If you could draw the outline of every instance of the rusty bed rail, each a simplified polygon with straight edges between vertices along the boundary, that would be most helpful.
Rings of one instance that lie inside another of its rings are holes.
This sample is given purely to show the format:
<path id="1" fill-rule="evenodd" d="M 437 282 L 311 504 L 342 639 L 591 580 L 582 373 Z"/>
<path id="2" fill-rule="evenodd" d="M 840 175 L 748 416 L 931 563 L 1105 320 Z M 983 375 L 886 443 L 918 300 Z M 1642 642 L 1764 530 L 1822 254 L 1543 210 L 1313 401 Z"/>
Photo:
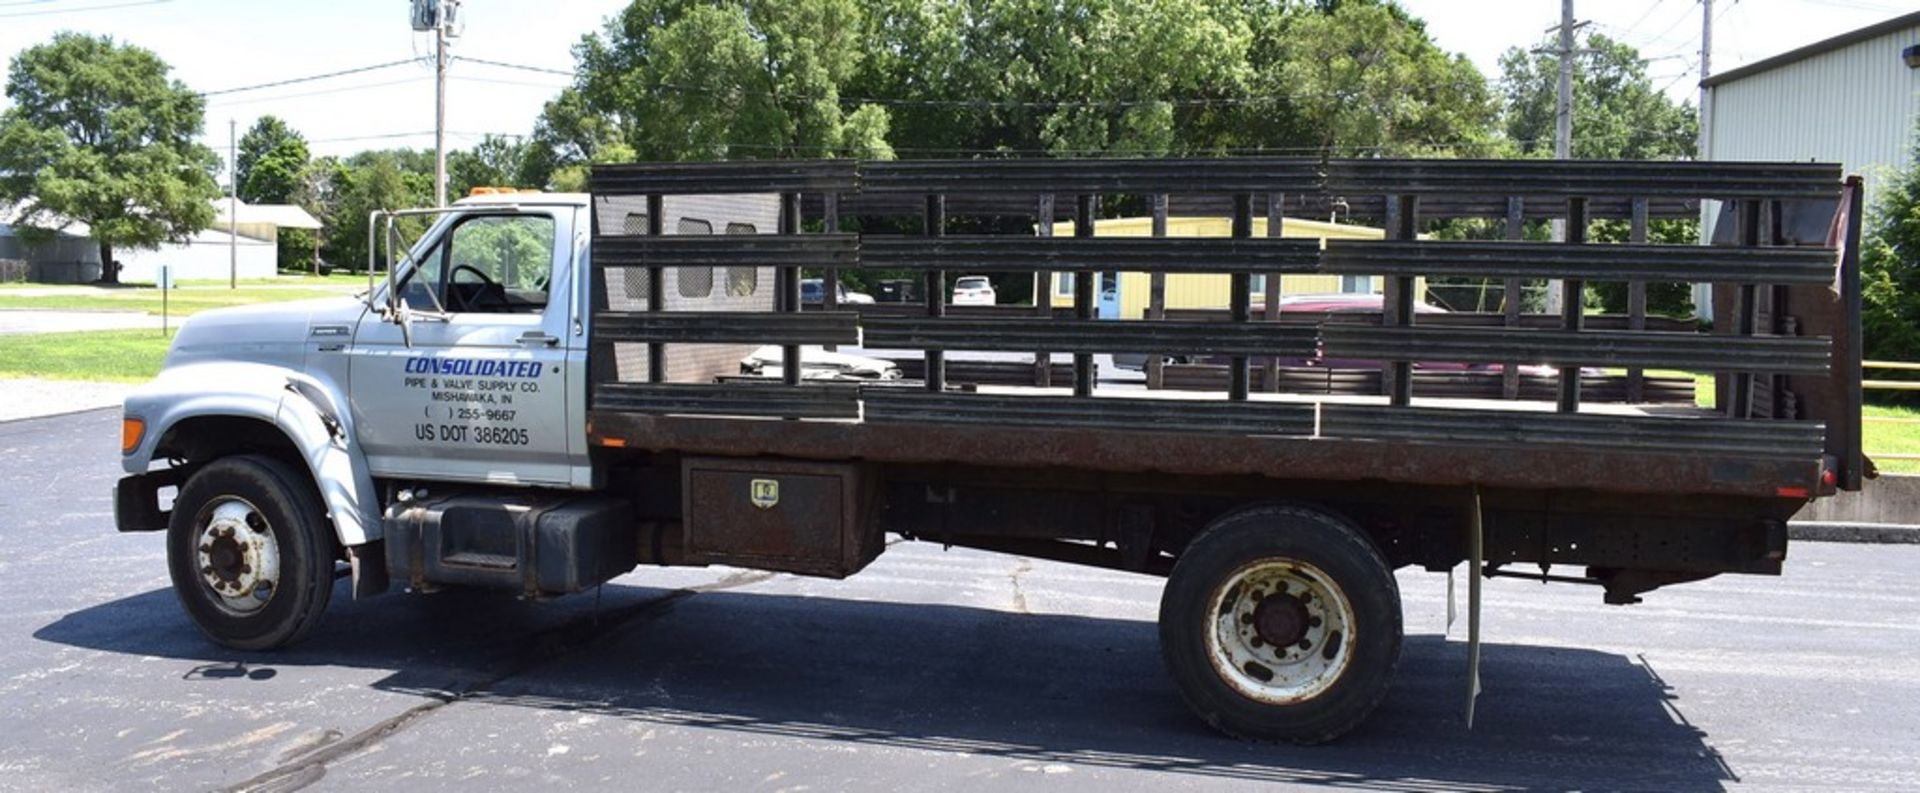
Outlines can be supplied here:
<path id="1" fill-rule="evenodd" d="M 1471 442 L 1614 444 L 1623 432 L 1645 447 L 1775 456 L 1833 457 L 1848 482 L 1857 478 L 1858 420 L 1827 414 L 1833 405 L 1858 404 L 1859 377 L 1835 366 L 1857 342 L 1857 244 L 1857 183 L 1842 183 L 1839 167 L 1815 164 L 1259 159 L 1231 160 L 994 160 L 951 162 L 734 163 L 595 166 L 595 196 L 646 196 L 652 208 L 664 194 L 764 193 L 781 195 L 779 234 L 665 239 L 657 211 L 643 239 L 594 230 L 597 290 L 618 270 L 640 271 L 655 285 L 664 267 L 776 267 L 776 314 L 604 311 L 595 314 L 595 344 L 647 343 L 652 363 L 647 384 L 611 383 L 597 373 L 593 409 L 642 413 L 1064 426 L 1174 430 L 1208 427 L 1236 433 Z M 1147 320 L 1095 320 L 1095 279 L 1102 271 L 1124 271 L 1223 274 L 1232 282 L 1226 322 L 1181 320 L 1151 309 Z M 1557 367 L 1555 412 L 1413 407 L 1416 360 L 1503 363 L 1506 395 L 1519 395 L 1518 362 Z M 1630 366 L 1626 395 L 1642 399 L 1645 368 L 1705 371 L 1725 383 L 1720 421 L 1693 415 L 1594 416 L 1582 412 L 1583 366 Z M 1143 351 L 1226 357 L 1224 399 L 1096 397 L 1092 354 Z M 1433 274 L 1502 278 L 1512 307 L 1523 279 L 1558 279 L 1567 298 L 1557 317 L 1525 317 L 1511 308 L 1489 328 L 1415 313 L 1415 279 Z M 1252 399 L 1252 362 L 1265 357 L 1263 387 L 1278 388 L 1275 359 L 1319 355 L 1380 362 L 1380 404 L 1326 406 Z M 800 344 L 854 344 L 924 351 L 919 385 L 821 392 L 800 380 Z M 659 364 L 668 344 L 747 342 L 783 345 L 783 387 L 667 383 Z M 1036 352 L 1035 371 L 1050 372 L 1048 353 L 1072 354 L 1072 395 L 953 392 L 945 375 L 947 351 Z M 802 267 L 825 271 L 831 284 L 840 269 L 864 267 L 917 272 L 927 286 L 915 309 L 844 312 L 828 288 L 824 311 L 802 313 L 798 284 Z M 1384 309 L 1368 323 L 1328 316 L 1306 323 L 1277 312 L 1280 278 L 1307 274 L 1366 275 L 1385 279 Z M 946 272 L 1032 273 L 1041 288 L 1027 316 L 946 315 Z M 1371 207 L 1388 231 L 1384 242 L 1280 239 L 1284 208 L 1335 205 Z M 1713 336 L 1644 317 L 1645 283 L 1708 282 L 1727 305 Z M 1732 205 L 1736 246 L 1646 245 L 1648 218 L 1688 216 L 1709 199 Z M 1776 221 L 1784 200 L 1834 201 L 1843 220 L 1825 245 L 1781 245 Z M 1144 196 L 1155 214 L 1154 237 L 1093 237 L 1102 195 Z M 1588 281 L 1628 281 L 1635 309 L 1624 326 L 1588 327 L 1582 299 Z M 1507 220 L 1507 242 L 1450 242 L 1419 239 L 1420 224 L 1445 217 Z M 1228 238 L 1168 238 L 1165 218 L 1180 207 L 1225 210 L 1233 220 Z M 1026 217 L 1028 234 L 948 235 L 954 215 Z M 840 234 L 843 217 L 918 217 L 919 234 Z M 1568 220 L 1566 241 L 1520 242 L 1517 223 L 1542 216 Z M 1632 220 L 1632 242 L 1606 245 L 1586 240 L 1590 220 Z M 1052 273 L 1073 272 L 1072 318 L 1055 317 Z M 1250 279 L 1266 275 L 1265 306 L 1256 320 Z M 802 233 L 802 214 L 810 206 L 824 233 Z M 1050 236 L 1061 216 L 1073 219 L 1072 237 Z M 1266 213 L 1267 237 L 1254 237 L 1256 210 Z"/>

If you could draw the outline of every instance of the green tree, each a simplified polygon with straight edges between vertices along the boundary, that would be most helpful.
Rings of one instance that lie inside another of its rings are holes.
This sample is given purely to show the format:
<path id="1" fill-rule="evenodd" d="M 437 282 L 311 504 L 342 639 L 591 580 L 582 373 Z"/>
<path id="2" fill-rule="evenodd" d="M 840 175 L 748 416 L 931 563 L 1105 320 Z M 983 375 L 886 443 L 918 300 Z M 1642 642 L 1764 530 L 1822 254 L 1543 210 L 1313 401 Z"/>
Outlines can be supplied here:
<path id="1" fill-rule="evenodd" d="M 455 151 L 448 155 L 449 196 L 455 198 L 469 194 L 474 187 L 487 186 L 544 186 L 545 178 L 538 184 L 520 184 L 519 179 L 530 144 L 512 137 L 487 135 L 471 149 Z"/>
<path id="2" fill-rule="evenodd" d="M 166 240 L 181 240 L 209 226 L 214 216 L 211 200 L 220 194 L 213 177 L 218 162 L 214 152 L 194 140 L 203 128 L 204 99 L 168 75 L 169 67 L 151 51 L 100 37 L 61 32 L 49 43 L 23 50 L 11 63 L 5 92 L 13 105 L 0 114 L 0 203 L 18 204 L 17 225 L 29 240 L 47 237 L 73 221 L 86 223 L 99 246 L 103 281 L 117 282 L 113 251 L 119 247 L 151 248 Z"/>
<path id="3" fill-rule="evenodd" d="M 1870 212 L 1862 244 L 1863 336 L 1865 356 L 1870 359 L 1905 361 L 1920 360 L 1920 130 L 1917 130 L 1907 167 L 1883 179 Z"/>
<path id="4" fill-rule="evenodd" d="M 339 266 L 358 271 L 364 269 L 369 260 L 368 225 L 370 213 L 380 210 L 394 210 L 431 204 L 433 182 L 433 153 L 413 150 L 364 151 L 334 165 L 327 188 L 332 202 L 323 249 L 328 260 Z M 404 243 L 413 240 L 425 226 L 416 218 L 411 218 L 400 224 Z"/>
<path id="5" fill-rule="evenodd" d="M 1339 154 L 1426 150 L 1437 143 L 1485 154 L 1497 147 L 1497 111 L 1486 80 L 1465 59 L 1441 52 L 1418 21 L 1387 0 L 1306 3 L 1301 0 L 803 0 L 778 4 L 681 0 L 636 0 L 599 35 L 587 37 L 575 50 L 581 77 L 543 111 L 528 169 L 548 177 L 599 158 L 597 151 L 617 139 L 643 159 L 852 156 L 1091 155 L 1204 156 L 1243 152 L 1295 153 L 1303 148 Z"/>
<path id="6" fill-rule="evenodd" d="M 1576 159 L 1687 159 L 1696 155 L 1697 115 L 1690 104 L 1675 103 L 1655 87 L 1646 72 L 1646 63 L 1635 48 L 1597 33 L 1588 35 L 1574 59 L 1572 157 Z M 1505 101 L 1504 130 L 1521 156 L 1551 157 L 1554 145 L 1559 58 L 1544 46 L 1531 52 L 1511 48 L 1503 56 L 1500 89 Z M 1690 285 L 1682 283 L 1648 283 L 1648 308 L 1651 313 L 1688 317 L 1694 313 Z M 1649 227 L 1649 240 L 1659 243 L 1688 244 L 1698 239 L 1697 220 L 1654 220 Z M 1626 313 L 1629 287 L 1622 281 L 1590 284 L 1589 297 L 1608 313 Z M 1595 222 L 1590 235 L 1596 242 L 1622 242 L 1628 238 L 1628 225 L 1620 221 Z"/>
<path id="7" fill-rule="evenodd" d="M 852 86 L 857 93 L 893 101 L 890 140 L 913 157 L 1044 152 L 1059 156 L 1212 154 L 1238 148 L 1298 143 L 1289 108 L 1247 102 L 1262 22 L 1283 13 L 1283 4 L 1198 0 L 986 0 L 954 4 L 885 0 L 871 6 L 873 41 Z"/>
<path id="8" fill-rule="evenodd" d="M 309 153 L 305 138 L 274 116 L 268 115 L 260 118 L 239 140 L 236 161 L 238 198 L 249 203 L 289 203 L 297 189 L 301 174 L 308 164 Z"/>
<path id="9" fill-rule="evenodd" d="M 527 186 L 567 189 L 554 183 L 557 172 L 570 168 L 578 170 L 584 165 L 595 161 L 602 150 L 610 146 L 618 146 L 631 153 L 622 141 L 626 134 L 612 113 L 603 113 L 589 107 L 583 95 L 577 88 L 569 87 L 544 105 L 520 163 L 516 181 Z M 584 184 L 584 171 L 580 170 L 581 180 Z"/>
<path id="10" fill-rule="evenodd" d="M 1578 159 L 1672 159 L 1694 157 L 1698 126 L 1696 114 L 1690 104 L 1676 104 L 1654 86 L 1646 73 L 1646 63 L 1635 48 L 1597 33 L 1589 34 L 1574 58 L 1572 158 Z M 1554 149 L 1559 57 L 1551 52 L 1513 48 L 1502 55 L 1500 88 L 1505 100 L 1505 133 L 1523 156 L 1551 156 Z"/>
<path id="11" fill-rule="evenodd" d="M 890 154 L 884 147 L 884 109 L 844 108 L 838 92 L 853 75 L 864 55 L 866 15 L 858 0 L 792 0 L 783 3 L 699 2 L 692 0 L 636 0 L 597 36 L 587 36 L 575 50 L 583 73 L 577 90 L 586 107 L 621 130 L 623 141 L 644 159 L 669 160 L 827 156 L 843 153 L 872 157 Z"/>
<path id="12" fill-rule="evenodd" d="M 1326 156 L 1370 156 L 1376 154 L 1466 156 L 1494 156 L 1501 150 L 1493 129 L 1499 111 L 1485 77 L 1462 55 L 1445 53 L 1428 37 L 1423 24 L 1392 3 L 1352 0 L 1315 4 L 1314 9 L 1271 18 L 1274 59 L 1261 65 L 1258 91 L 1288 95 L 1304 120 L 1314 146 Z"/>

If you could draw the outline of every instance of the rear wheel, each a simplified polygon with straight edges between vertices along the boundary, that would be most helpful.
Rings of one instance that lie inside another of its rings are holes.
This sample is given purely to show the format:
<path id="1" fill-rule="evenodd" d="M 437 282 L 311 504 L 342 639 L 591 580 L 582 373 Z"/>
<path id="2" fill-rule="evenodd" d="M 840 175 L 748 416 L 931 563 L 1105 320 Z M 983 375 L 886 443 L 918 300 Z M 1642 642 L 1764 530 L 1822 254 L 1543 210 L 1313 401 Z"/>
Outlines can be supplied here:
<path id="1" fill-rule="evenodd" d="M 1375 547 L 1354 525 L 1327 513 L 1299 506 L 1262 506 L 1239 511 L 1215 521 L 1184 550 L 1170 577 L 1162 601 L 1159 626 L 1163 657 L 1178 688 L 1199 716 L 1217 729 L 1245 739 L 1314 743 L 1332 740 L 1361 723 L 1384 696 L 1398 658 L 1401 635 L 1401 612 L 1395 579 Z"/>
<path id="2" fill-rule="evenodd" d="M 304 473 L 272 457 L 238 456 L 216 460 L 193 474 L 180 491 L 173 508 L 168 537 L 169 566 L 175 592 L 194 624 L 217 643 L 243 650 L 269 650 L 296 642 L 313 629 L 328 603 L 334 581 L 334 540 L 324 510 Z"/>

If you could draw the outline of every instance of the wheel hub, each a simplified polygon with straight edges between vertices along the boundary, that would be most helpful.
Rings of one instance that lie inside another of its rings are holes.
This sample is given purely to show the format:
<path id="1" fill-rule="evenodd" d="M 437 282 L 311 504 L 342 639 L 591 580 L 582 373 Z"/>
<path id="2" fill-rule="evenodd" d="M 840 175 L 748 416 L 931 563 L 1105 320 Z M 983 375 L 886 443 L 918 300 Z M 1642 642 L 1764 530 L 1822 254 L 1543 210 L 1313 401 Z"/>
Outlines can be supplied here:
<path id="1" fill-rule="evenodd" d="M 1305 604 L 1293 596 L 1279 592 L 1260 599 L 1253 612 L 1253 625 L 1257 636 L 1269 645 L 1282 648 L 1296 645 L 1306 636 L 1311 617 Z"/>
<path id="2" fill-rule="evenodd" d="M 259 511 L 244 500 L 230 497 L 213 500 L 202 512 L 195 538 L 198 568 L 202 580 L 222 608 L 236 614 L 250 613 L 264 607 L 273 594 L 279 571 L 278 547 L 270 526 Z"/>
<path id="3" fill-rule="evenodd" d="M 1270 558 L 1248 563 L 1220 583 L 1213 595 L 1214 626 L 1206 635 L 1210 660 L 1221 679 L 1240 694 L 1261 703 L 1283 704 L 1308 700 L 1326 691 L 1343 675 L 1349 665 L 1355 620 L 1353 607 L 1332 577 L 1313 565 L 1294 559 Z"/>

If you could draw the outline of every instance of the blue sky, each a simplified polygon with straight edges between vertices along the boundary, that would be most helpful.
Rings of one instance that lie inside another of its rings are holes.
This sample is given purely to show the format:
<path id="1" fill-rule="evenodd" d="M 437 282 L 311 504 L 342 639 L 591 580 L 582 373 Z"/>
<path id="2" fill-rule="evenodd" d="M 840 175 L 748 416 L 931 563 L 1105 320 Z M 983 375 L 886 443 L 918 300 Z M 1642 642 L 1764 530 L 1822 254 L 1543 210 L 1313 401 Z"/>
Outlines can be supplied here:
<path id="1" fill-rule="evenodd" d="M 409 30 L 404 0 L 0 0 L 0 55 L 8 56 L 66 29 L 105 34 L 152 49 L 174 66 L 176 76 L 198 90 L 211 91 L 430 55 L 431 39 Z M 208 142 L 224 151 L 229 118 L 243 130 L 263 113 L 278 114 L 307 136 L 318 154 L 339 154 L 385 146 L 430 147 L 433 122 L 432 67 L 410 64 L 328 80 L 208 98 Z M 454 54 L 561 70 L 571 69 L 570 45 L 626 4 L 623 0 L 467 0 L 464 35 L 455 43 Z M 1717 0 L 1716 72 L 1920 8 L 1908 0 Z M 1577 11 L 1601 31 L 1640 47 L 1653 60 L 1649 71 L 1676 99 L 1693 96 L 1701 10 L 1698 0 L 1579 0 Z M 1507 47 L 1536 44 L 1559 18 L 1558 0 L 1402 0 L 1446 49 L 1468 54 L 1490 77 L 1497 75 L 1497 58 Z M 449 88 L 450 148 L 470 147 L 482 133 L 525 134 L 542 104 L 568 82 L 564 76 L 456 62 Z"/>

